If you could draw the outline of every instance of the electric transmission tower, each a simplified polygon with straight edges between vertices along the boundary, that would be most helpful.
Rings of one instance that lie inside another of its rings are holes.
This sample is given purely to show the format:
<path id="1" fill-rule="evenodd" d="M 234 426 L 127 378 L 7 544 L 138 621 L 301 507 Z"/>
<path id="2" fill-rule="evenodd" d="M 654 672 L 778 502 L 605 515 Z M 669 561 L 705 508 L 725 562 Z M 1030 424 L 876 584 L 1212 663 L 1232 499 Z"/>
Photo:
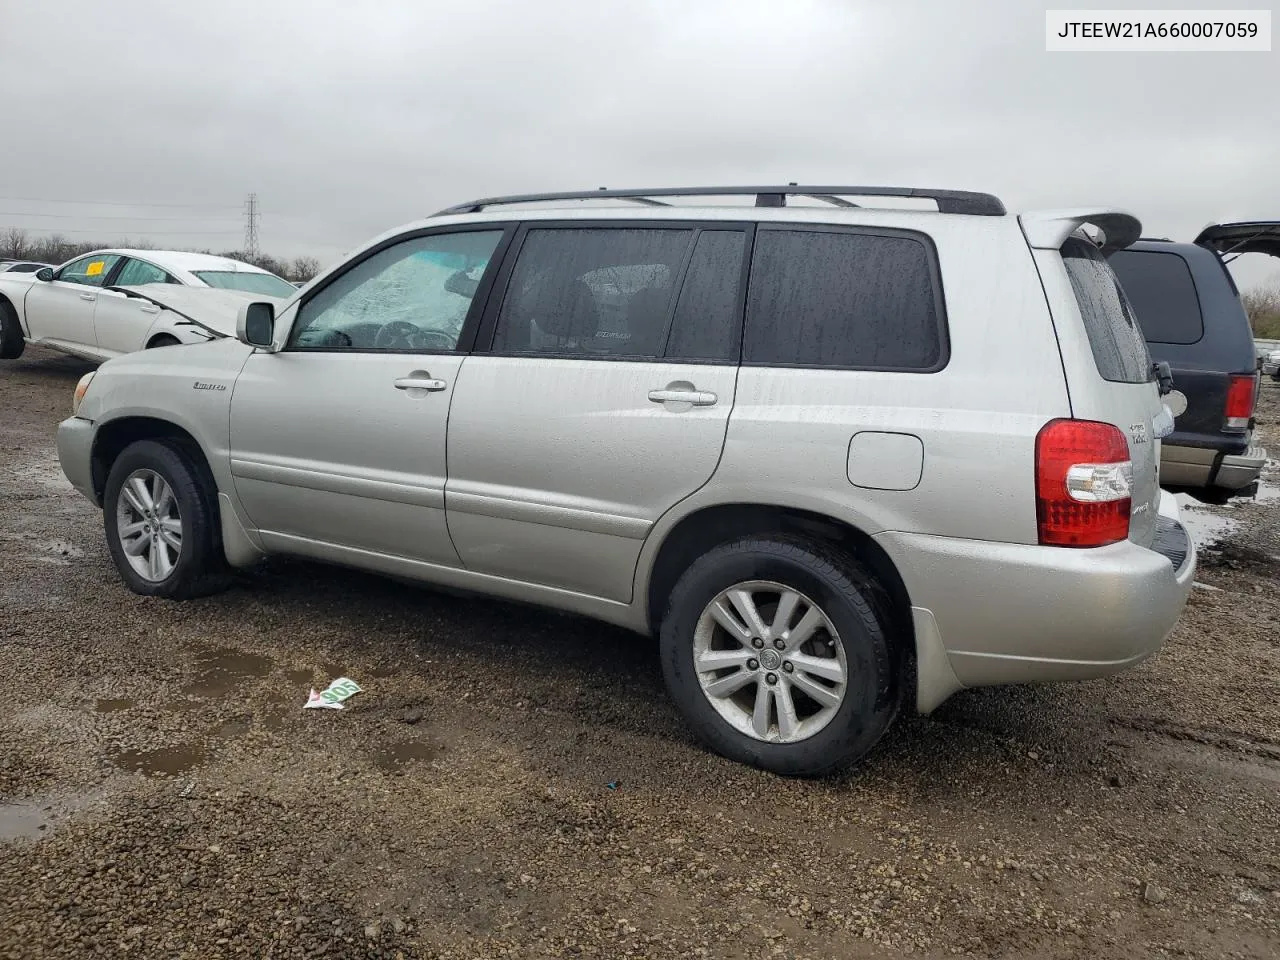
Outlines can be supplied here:
<path id="1" fill-rule="evenodd" d="M 245 206 L 245 213 L 246 217 L 244 246 L 245 252 L 250 258 L 255 257 L 259 254 L 258 241 L 258 225 L 259 213 L 258 202 L 256 193 L 250 193 L 247 198 Z"/>

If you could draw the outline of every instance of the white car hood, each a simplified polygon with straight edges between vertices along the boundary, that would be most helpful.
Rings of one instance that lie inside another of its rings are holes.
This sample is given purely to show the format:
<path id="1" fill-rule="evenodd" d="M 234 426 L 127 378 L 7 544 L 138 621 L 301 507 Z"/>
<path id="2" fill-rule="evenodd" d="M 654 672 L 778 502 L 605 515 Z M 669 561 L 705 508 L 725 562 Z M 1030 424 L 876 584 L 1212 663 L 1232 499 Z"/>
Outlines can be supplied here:
<path id="1" fill-rule="evenodd" d="M 239 310 L 246 302 L 267 301 L 274 303 L 278 313 L 287 300 L 243 291 L 162 283 L 113 288 L 133 294 L 136 294 L 224 336 L 235 337 Z"/>
<path id="2" fill-rule="evenodd" d="M 20 286 L 23 287 L 29 286 L 36 280 L 35 273 L 18 273 L 0 272 L 0 283 L 11 284 L 16 287 Z"/>

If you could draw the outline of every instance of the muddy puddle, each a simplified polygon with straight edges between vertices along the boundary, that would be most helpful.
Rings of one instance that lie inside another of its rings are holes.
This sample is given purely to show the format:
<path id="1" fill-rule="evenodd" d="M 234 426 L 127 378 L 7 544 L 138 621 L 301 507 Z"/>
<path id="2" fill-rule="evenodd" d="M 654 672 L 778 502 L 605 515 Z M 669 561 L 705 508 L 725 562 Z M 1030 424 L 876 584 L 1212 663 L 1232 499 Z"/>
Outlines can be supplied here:
<path id="1" fill-rule="evenodd" d="M 212 699 L 229 695 L 248 681 L 266 676 L 273 669 L 274 661 L 265 655 L 229 648 L 220 648 L 197 654 L 195 678 L 179 691 L 185 698 Z"/>
<path id="2" fill-rule="evenodd" d="M 118 767 L 125 771 L 141 773 L 145 776 L 152 777 L 172 776 L 183 773 L 204 762 L 207 754 L 203 744 L 178 744 L 150 750 L 120 750 L 111 754 L 111 760 Z"/>
<path id="3" fill-rule="evenodd" d="M 95 701 L 94 711 L 98 713 L 113 713 L 129 709 L 134 706 L 134 701 L 127 698 L 108 698 L 104 699 L 99 699 Z"/>
<path id="4" fill-rule="evenodd" d="M 445 751 L 442 745 L 428 741 L 410 741 L 381 747 L 372 754 L 372 759 L 376 767 L 387 773 L 400 773 L 407 766 L 422 762 L 429 762 L 439 757 Z"/>
<path id="5" fill-rule="evenodd" d="M 1262 503 L 1272 503 L 1280 501 L 1280 479 L 1265 479 L 1260 482 L 1256 497 L 1257 502 Z"/>
<path id="6" fill-rule="evenodd" d="M 1180 510 L 1180 518 L 1198 549 L 1202 549 L 1225 538 L 1239 527 L 1241 521 L 1234 517 L 1217 512 L 1186 494 L 1178 494 L 1177 499 Z"/>
<path id="7" fill-rule="evenodd" d="M 27 840 L 37 840 L 49 834 L 60 820 L 71 814 L 88 806 L 97 798 L 97 794 L 70 793 L 27 800 L 8 802 L 0 801 L 0 843 Z"/>
<path id="8" fill-rule="evenodd" d="M 253 722 L 248 718 L 237 718 L 224 721 L 215 729 L 215 735 L 222 739 L 229 739 L 243 736 L 250 731 Z"/>

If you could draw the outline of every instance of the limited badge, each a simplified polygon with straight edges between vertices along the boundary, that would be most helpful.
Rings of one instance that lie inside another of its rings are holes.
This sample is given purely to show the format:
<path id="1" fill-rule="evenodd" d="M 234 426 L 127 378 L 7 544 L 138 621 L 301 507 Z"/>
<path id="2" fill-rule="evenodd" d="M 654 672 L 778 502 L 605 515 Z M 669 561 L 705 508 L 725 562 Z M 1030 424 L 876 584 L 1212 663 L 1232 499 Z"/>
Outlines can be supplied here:
<path id="1" fill-rule="evenodd" d="M 1138 423 L 1130 426 L 1129 430 L 1132 439 L 1135 444 L 1140 444 L 1147 443 L 1149 439 L 1147 425 L 1144 423 Z"/>

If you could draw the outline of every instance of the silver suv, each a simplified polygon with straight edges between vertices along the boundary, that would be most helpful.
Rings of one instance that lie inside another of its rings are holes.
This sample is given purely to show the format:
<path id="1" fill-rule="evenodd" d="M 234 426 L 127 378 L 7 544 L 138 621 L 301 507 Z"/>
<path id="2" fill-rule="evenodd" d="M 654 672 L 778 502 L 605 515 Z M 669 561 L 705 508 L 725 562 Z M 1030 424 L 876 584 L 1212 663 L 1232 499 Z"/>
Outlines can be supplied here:
<path id="1" fill-rule="evenodd" d="M 180 599 L 211 591 L 266 554 L 290 554 L 560 608 L 658 636 L 669 691 L 699 737 L 723 755 L 785 774 L 819 774 L 863 757 L 904 706 L 927 713 L 964 686 L 1100 677 L 1132 666 L 1155 652 L 1181 612 L 1196 562 L 1174 501 L 1157 487 L 1158 439 L 1173 428 L 1144 341 L 1104 256 L 1140 236 L 1137 219 L 1116 210 L 1071 210 L 1010 216 L 995 196 L 957 191 L 788 185 L 783 187 L 636 190 L 499 198 L 469 203 L 383 235 L 314 281 L 278 311 L 268 302 L 245 305 L 236 338 L 114 358 L 77 385 L 75 415 L 59 426 L 59 457 L 70 481 L 104 511 L 107 544 L 123 579 L 136 593 Z"/>

